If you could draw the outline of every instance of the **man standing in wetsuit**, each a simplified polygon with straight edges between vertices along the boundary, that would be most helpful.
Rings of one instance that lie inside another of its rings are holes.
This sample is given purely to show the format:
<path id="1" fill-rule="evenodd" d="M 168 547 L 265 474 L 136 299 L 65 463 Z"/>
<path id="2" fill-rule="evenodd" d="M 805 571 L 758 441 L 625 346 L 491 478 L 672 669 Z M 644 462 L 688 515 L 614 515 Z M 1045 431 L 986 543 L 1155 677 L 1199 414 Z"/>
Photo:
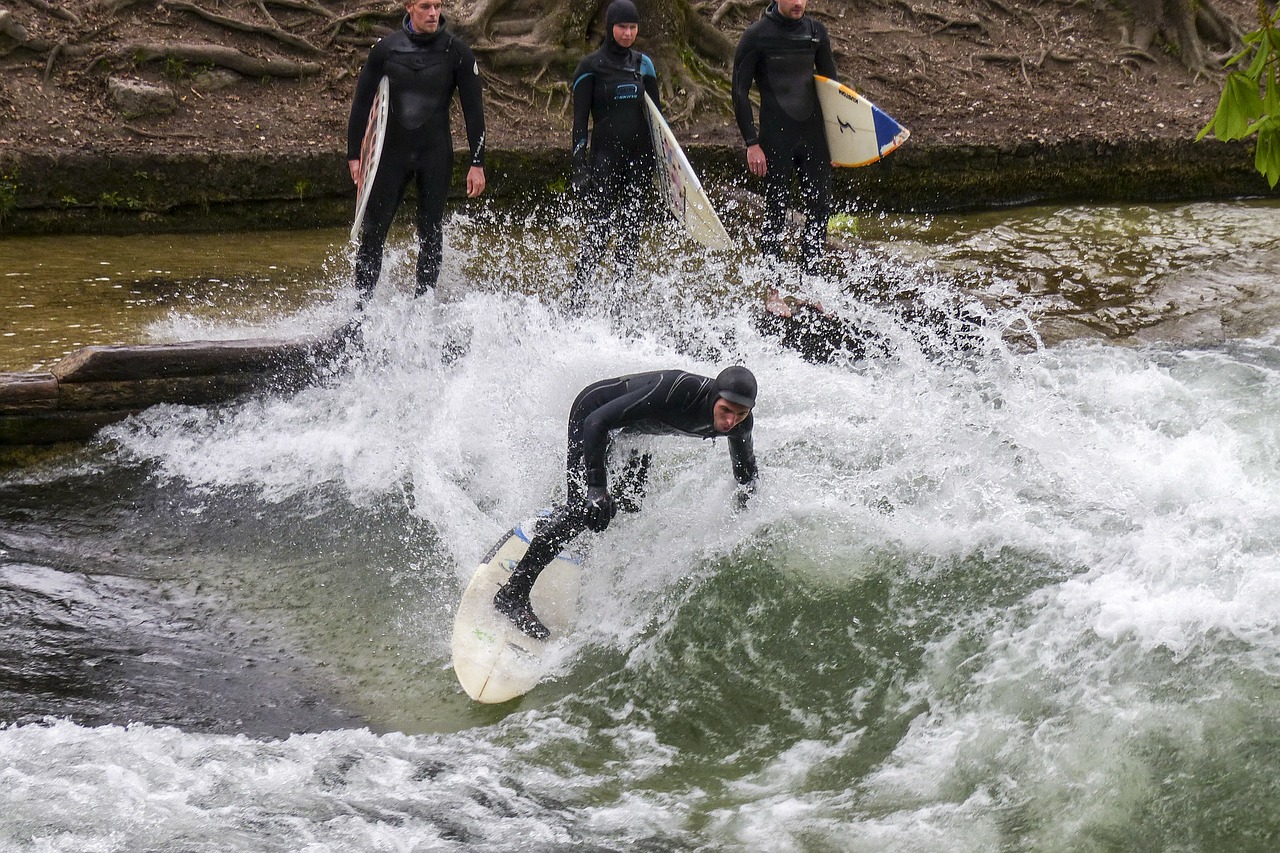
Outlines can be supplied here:
<path id="1" fill-rule="evenodd" d="M 531 608 L 530 594 L 538 576 L 568 542 L 585 530 L 604 532 L 620 506 L 629 511 L 638 511 L 637 498 L 619 493 L 617 499 L 609 492 L 606 465 L 610 436 L 614 431 L 666 435 L 683 435 L 706 439 L 727 436 L 733 473 L 740 486 L 739 501 L 743 504 L 753 489 L 758 471 L 753 448 L 753 410 L 757 391 L 757 380 L 747 367 L 733 366 L 721 371 L 715 380 L 678 370 L 655 371 L 599 381 L 586 387 L 574 400 L 568 419 L 567 500 L 538 526 L 527 551 L 494 598 L 495 607 L 527 634 L 544 640 L 550 633 Z M 628 474 L 640 491 L 647 473 L 647 453 Z"/>
<path id="2" fill-rule="evenodd" d="M 814 78 L 815 73 L 835 79 L 836 70 L 826 27 L 805 14 L 807 0 L 776 0 L 767 7 L 761 19 L 746 29 L 736 48 L 732 79 L 732 94 L 736 119 L 747 149 L 747 161 L 750 174 L 766 179 L 766 214 L 761 246 L 766 254 L 780 260 L 783 255 L 782 237 L 788 196 L 794 176 L 799 175 L 800 205 L 806 216 L 801 248 L 802 269 L 812 273 L 825 250 L 830 203 L 832 168 Z M 759 88 L 761 101 L 759 131 L 756 126 L 749 96 L 753 83 Z"/>
<path id="3" fill-rule="evenodd" d="M 389 78 L 390 105 L 385 140 L 362 226 L 355 264 L 355 282 L 361 307 L 375 288 L 380 275 L 386 237 L 410 179 L 415 181 L 418 195 L 416 223 L 419 241 L 415 295 L 420 297 L 435 287 L 441 267 L 444 211 L 453 169 L 453 149 L 449 113 L 454 90 L 458 92 L 465 120 L 471 163 L 466 180 L 467 197 L 478 197 L 486 187 L 483 163 L 485 136 L 481 83 L 475 55 L 461 39 L 446 30 L 441 0 L 408 0 L 402 29 L 376 42 L 358 78 L 348 126 L 347 143 L 349 166 L 353 180 L 359 183 L 361 146 L 376 90 L 383 75 Z"/>
<path id="4" fill-rule="evenodd" d="M 615 256 L 621 275 L 630 276 L 639 247 L 635 236 L 647 198 L 651 195 L 654 157 L 644 96 L 645 92 L 661 108 L 656 71 L 650 57 L 632 48 L 638 34 L 639 15 L 632 0 L 613 0 L 606 12 L 605 38 L 601 47 L 581 60 L 575 72 L 572 93 L 574 110 L 573 139 L 573 186 L 582 198 L 588 226 L 583 235 L 571 302 L 580 305 L 585 297 L 584 288 L 612 240 L 616 240 Z M 592 121 L 595 126 L 589 137 L 588 128 Z"/>

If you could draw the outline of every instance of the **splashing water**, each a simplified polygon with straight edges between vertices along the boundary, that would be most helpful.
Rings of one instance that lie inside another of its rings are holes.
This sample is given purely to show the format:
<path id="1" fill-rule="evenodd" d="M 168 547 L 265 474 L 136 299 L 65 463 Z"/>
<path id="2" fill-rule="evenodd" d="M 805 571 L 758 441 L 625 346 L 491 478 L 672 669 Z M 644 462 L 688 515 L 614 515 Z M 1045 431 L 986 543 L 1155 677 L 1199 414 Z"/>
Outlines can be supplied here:
<path id="1" fill-rule="evenodd" d="M 745 258 L 709 258 L 648 234 L 635 284 L 603 284 L 585 315 L 569 317 L 555 305 L 572 272 L 564 224 L 548 213 L 503 223 L 504 242 L 463 216 L 453 217 L 439 303 L 409 300 L 408 259 L 393 257 L 364 324 L 364 338 L 314 387 L 211 409 L 159 406 L 113 429 L 85 453 L 0 480 L 0 592 L 10 613 L 31 606 L 27 643 L 45 642 L 56 617 L 98 678 L 97 694 L 150 681 L 106 671 L 128 659 L 167 675 L 151 699 L 88 702 L 73 723 L 45 688 L 27 690 L 0 736 L 0 846 L 21 850 L 953 850 L 1267 850 L 1280 826 L 1273 757 L 1280 592 L 1280 337 L 1253 279 L 1272 256 L 1270 208 L 1142 212 L 1138 237 L 1187 223 L 1256 218 L 1232 287 L 1222 286 L 1234 244 L 1204 250 L 1203 224 L 1133 265 L 1141 294 L 1215 280 L 1214 309 L 1226 315 L 1249 293 L 1252 335 L 1124 347 L 1092 338 L 1033 348 L 1006 346 L 1001 333 L 1040 320 L 1015 298 L 1033 254 L 1046 264 L 1045 229 L 980 228 L 924 259 L 906 235 L 802 287 L 887 340 L 887 355 L 814 364 L 758 328 L 759 290 L 778 273 Z M 731 361 L 750 365 L 760 382 L 756 437 L 762 484 L 747 511 L 735 514 L 725 443 L 652 438 L 655 459 L 646 507 L 592 540 L 577 631 L 557 645 L 551 677 L 520 702 L 494 709 L 469 704 L 453 681 L 447 644 L 458 591 L 480 556 L 505 528 L 558 497 L 568 404 L 584 384 L 606 376 L 674 366 L 711 375 Z M 939 311 L 981 316 L 986 330 L 964 352 L 942 357 L 886 300 L 867 298 L 871 277 L 907 282 Z M 1086 231 L 1136 241 L 1105 211 L 1056 213 Z M 977 268 L 987 280 L 958 296 L 955 284 Z M 1085 278 L 1096 281 L 1108 255 L 1098 246 Z M 279 696 L 287 707 L 260 711 L 261 693 Z M 32 672 L 36 651 L 9 649 Z M 185 632 L 147 628 L 187 619 Z"/>

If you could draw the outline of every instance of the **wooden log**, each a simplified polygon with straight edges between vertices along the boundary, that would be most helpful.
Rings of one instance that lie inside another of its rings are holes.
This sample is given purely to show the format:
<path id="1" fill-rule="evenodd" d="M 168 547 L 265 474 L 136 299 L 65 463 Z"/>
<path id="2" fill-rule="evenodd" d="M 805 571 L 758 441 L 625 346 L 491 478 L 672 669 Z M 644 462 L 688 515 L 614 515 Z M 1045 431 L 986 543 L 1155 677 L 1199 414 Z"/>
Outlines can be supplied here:
<path id="1" fill-rule="evenodd" d="M 22 412 L 55 409 L 58 403 L 58 385 L 56 377 L 51 373 L 0 373 L 0 412 Z"/>
<path id="2" fill-rule="evenodd" d="M 59 386 L 58 407 L 59 411 L 107 411 L 139 409 L 163 403 L 191 405 L 199 405 L 225 401 L 269 382 L 270 376 L 254 373 L 240 373 L 205 376 L 125 381 L 65 383 Z"/>
<path id="3" fill-rule="evenodd" d="M 56 364 L 52 370 L 59 383 L 138 381 L 146 379 L 241 373 L 262 373 L 305 366 L 312 361 L 321 347 L 328 343 L 317 340 L 287 341 L 263 339 L 245 339 L 146 345 L 89 346 L 71 354 Z"/>
<path id="4" fill-rule="evenodd" d="M 101 428 L 137 413 L 131 409 L 108 412 L 49 412 L 36 414 L 0 415 L 0 445 L 21 446 L 56 444 L 64 442 L 82 441 L 92 438 Z"/>

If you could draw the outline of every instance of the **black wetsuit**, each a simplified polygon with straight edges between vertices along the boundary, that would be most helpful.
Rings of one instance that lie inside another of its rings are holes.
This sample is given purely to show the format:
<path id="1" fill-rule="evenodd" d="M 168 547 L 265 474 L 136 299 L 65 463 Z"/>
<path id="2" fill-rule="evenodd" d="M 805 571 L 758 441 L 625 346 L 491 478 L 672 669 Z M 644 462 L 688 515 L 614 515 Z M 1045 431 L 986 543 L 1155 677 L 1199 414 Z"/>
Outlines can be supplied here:
<path id="1" fill-rule="evenodd" d="M 453 169 L 453 145 L 448 111 L 455 89 L 459 94 L 465 120 L 472 166 L 483 166 L 485 131 L 480 76 L 473 52 L 460 38 L 446 31 L 443 17 L 436 34 L 413 33 L 406 15 L 403 29 L 378 41 L 371 50 L 358 79 L 348 126 L 347 159 L 357 160 L 378 84 L 384 75 L 389 78 L 390 101 L 387 130 L 382 153 L 360 233 L 360 243 L 355 262 L 355 283 L 362 300 L 373 291 L 379 278 L 386 237 L 410 179 L 415 180 L 418 196 L 416 224 L 419 240 L 416 293 L 420 295 L 436 285 L 441 265 L 444 209 Z"/>
<path id="2" fill-rule="evenodd" d="M 612 432 L 689 436 L 707 439 L 727 436 L 734 478 L 742 485 L 754 484 L 758 471 L 752 441 L 753 415 L 749 415 L 728 433 L 719 433 L 714 430 L 712 409 L 720 394 L 715 380 L 678 370 L 662 370 L 603 380 L 586 387 L 573 402 L 568 420 L 567 499 L 547 520 L 541 523 L 510 583 L 526 596 L 537 577 L 569 541 L 587 529 L 585 490 L 590 487 L 607 487 L 606 459 Z"/>
<path id="3" fill-rule="evenodd" d="M 615 258 L 624 276 L 632 271 L 638 250 L 637 233 L 645 207 L 652 203 L 654 155 L 643 94 L 647 92 L 657 107 L 661 106 L 655 68 L 647 55 L 618 45 L 609 32 L 600 48 L 583 58 L 575 72 L 573 85 L 574 119 L 572 134 L 575 188 L 581 191 L 589 227 L 584 232 L 575 282 L 584 285 L 607 250 L 610 241 L 616 239 Z M 588 136 L 590 122 L 595 124 Z"/>
<path id="4" fill-rule="evenodd" d="M 782 257 L 781 237 L 790 187 L 798 171 L 800 182 L 801 208 L 807 215 L 800 255 L 806 268 L 811 268 L 824 252 L 830 205 L 832 168 L 813 76 L 817 74 L 836 79 L 836 70 L 826 27 L 808 15 L 796 20 L 783 18 L 771 2 L 761 19 L 746 29 L 737 46 L 733 68 L 732 93 L 736 119 L 746 146 L 760 144 L 766 157 L 766 219 L 761 247 L 772 257 Z M 749 96 L 753 83 L 760 89 L 761 103 L 758 133 Z"/>

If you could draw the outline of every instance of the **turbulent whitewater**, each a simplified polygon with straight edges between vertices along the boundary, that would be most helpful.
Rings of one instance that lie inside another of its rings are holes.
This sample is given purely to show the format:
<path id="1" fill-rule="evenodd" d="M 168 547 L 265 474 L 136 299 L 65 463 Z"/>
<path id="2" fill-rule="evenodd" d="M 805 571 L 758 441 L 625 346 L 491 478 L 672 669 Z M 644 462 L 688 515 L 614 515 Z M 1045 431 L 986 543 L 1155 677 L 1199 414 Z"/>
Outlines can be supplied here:
<path id="1" fill-rule="evenodd" d="M 510 224 L 511 242 L 467 243 L 454 220 L 440 305 L 412 303 L 394 262 L 370 310 L 362 348 L 352 348 L 310 387 L 213 408 L 157 407 L 113 428 L 86 450 L 0 475 L 0 608 L 6 620 L 0 669 L 0 849 L 28 851 L 348 851 L 521 850 L 888 851 L 1271 850 L 1280 831 L 1275 734 L 1280 715 L 1280 302 L 1280 211 L 1267 205 L 1049 211 L 863 228 L 870 251 L 804 288 L 889 343 L 887 354 L 814 363 L 758 329 L 759 286 L 774 273 L 745 260 L 690 256 L 687 245 L 652 253 L 638 286 L 606 288 L 586 316 L 565 316 L 553 298 L 568 276 L 561 246 L 533 220 Z M 707 374 L 739 361 L 757 372 L 759 493 L 738 513 L 724 442 L 658 439 L 646 506 L 591 541 L 577 631 L 558 644 L 551 678 L 515 705 L 472 705 L 453 679 L 448 650 L 453 607 L 482 550 L 506 528 L 555 497 L 562 480 L 565 411 L 581 386 L 605 376 L 676 366 Z M 942 317 L 983 320 L 963 350 L 951 351 L 870 290 L 909 283 Z M 335 275 L 333 300 L 277 320 L 283 329 L 339 320 L 351 296 Z M 174 314 L 166 331 L 208 330 L 208 320 Z"/>

